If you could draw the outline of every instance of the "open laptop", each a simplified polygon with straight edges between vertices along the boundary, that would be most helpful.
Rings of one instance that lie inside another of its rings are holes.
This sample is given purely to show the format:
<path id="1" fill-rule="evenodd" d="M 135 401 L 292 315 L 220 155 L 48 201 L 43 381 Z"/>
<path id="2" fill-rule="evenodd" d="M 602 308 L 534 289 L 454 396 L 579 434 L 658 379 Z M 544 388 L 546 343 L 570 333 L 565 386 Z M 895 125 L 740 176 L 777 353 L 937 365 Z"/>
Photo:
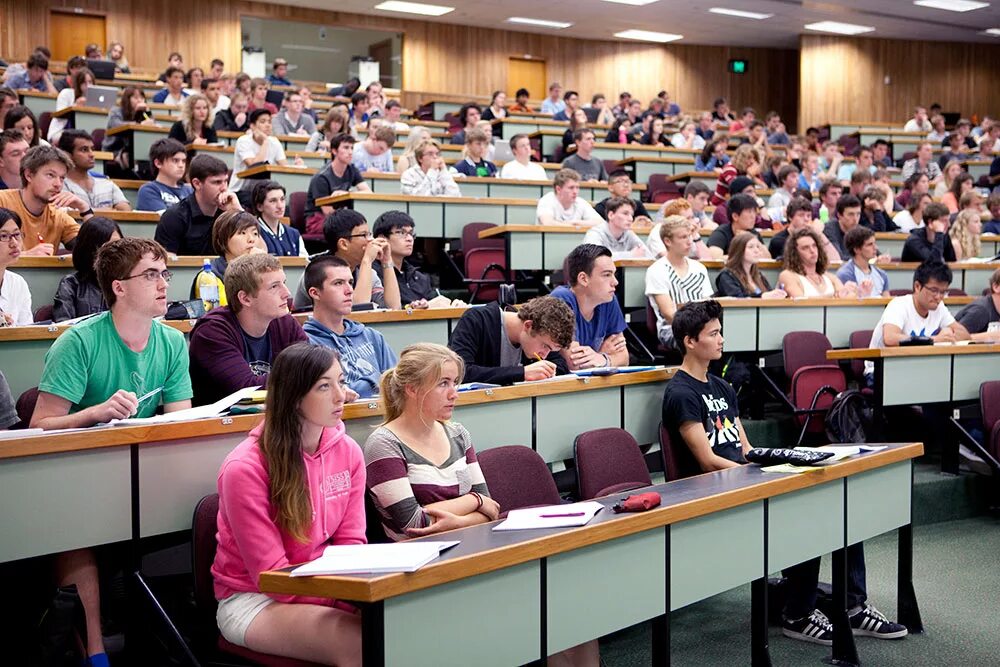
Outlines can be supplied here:
<path id="1" fill-rule="evenodd" d="M 95 80 L 100 80 L 107 81 L 114 80 L 115 76 L 115 62 L 93 59 L 87 59 L 87 66 L 93 73 Z"/>
<path id="2" fill-rule="evenodd" d="M 501 139 L 497 139 L 495 144 L 494 157 L 494 162 L 506 162 L 513 161 L 514 157 L 511 149 L 509 140 Z"/>
<path id="3" fill-rule="evenodd" d="M 109 110 L 116 104 L 119 91 L 117 87 L 91 85 L 88 87 L 86 95 L 86 106 L 91 107 Z"/>

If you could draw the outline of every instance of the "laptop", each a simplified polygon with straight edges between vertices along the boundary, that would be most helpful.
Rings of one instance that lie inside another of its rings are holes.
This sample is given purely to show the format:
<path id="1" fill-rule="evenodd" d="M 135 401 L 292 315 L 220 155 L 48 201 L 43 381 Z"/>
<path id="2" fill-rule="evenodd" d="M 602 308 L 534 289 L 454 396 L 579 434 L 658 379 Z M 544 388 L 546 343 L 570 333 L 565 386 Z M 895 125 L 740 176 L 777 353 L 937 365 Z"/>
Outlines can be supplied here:
<path id="1" fill-rule="evenodd" d="M 115 62 L 93 59 L 87 59 L 87 66 L 94 75 L 95 80 L 104 80 L 109 81 L 115 79 Z"/>
<path id="2" fill-rule="evenodd" d="M 275 105 L 280 111 L 284 101 L 285 94 L 283 91 L 267 90 L 265 101 Z"/>
<path id="3" fill-rule="evenodd" d="M 117 87 L 90 85 L 86 94 L 86 102 L 85 106 L 109 110 L 116 104 L 119 91 Z"/>
<path id="4" fill-rule="evenodd" d="M 498 138 L 494 146 L 494 162 L 506 162 L 513 161 L 514 157 L 511 149 L 509 140 L 501 139 Z"/>

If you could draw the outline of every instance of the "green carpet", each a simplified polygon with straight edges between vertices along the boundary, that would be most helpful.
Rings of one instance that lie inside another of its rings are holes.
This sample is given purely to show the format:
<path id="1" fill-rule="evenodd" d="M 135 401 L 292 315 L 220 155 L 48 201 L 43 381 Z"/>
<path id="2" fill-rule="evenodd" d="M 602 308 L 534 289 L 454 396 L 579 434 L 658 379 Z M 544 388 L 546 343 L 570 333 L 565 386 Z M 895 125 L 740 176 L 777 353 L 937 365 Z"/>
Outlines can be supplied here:
<path id="1" fill-rule="evenodd" d="M 1000 605 L 1000 520 L 984 516 L 915 527 L 914 535 L 915 586 L 926 632 L 896 641 L 856 638 L 862 665 L 892 666 L 957 665 L 975 667 L 1000 664 L 1000 636 L 997 632 L 996 611 Z M 750 586 L 742 586 L 671 614 L 672 644 L 671 665 L 696 667 L 749 665 Z M 892 618 L 895 612 L 896 544 L 895 532 L 865 542 L 870 601 Z M 651 661 L 648 626 L 644 623 L 601 640 L 601 656 L 608 667 L 648 666 Z M 818 664 L 830 654 L 828 648 L 783 638 L 779 628 L 771 627 L 770 651 L 774 667 Z M 824 557 L 821 578 L 830 582 L 830 557 Z"/>

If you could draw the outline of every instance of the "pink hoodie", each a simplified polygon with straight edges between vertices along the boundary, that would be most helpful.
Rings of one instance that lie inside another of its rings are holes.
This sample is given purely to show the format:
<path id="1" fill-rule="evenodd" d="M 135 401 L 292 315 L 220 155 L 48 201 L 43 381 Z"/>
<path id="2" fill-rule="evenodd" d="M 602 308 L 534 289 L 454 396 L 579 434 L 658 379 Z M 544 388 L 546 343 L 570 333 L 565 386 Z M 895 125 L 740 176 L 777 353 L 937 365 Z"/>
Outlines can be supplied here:
<path id="1" fill-rule="evenodd" d="M 237 592 L 259 592 L 259 576 L 263 572 L 309 561 L 320 556 L 325 546 L 333 544 L 360 544 L 366 542 L 364 500 L 366 470 L 362 450 L 346 433 L 342 422 L 335 427 L 324 429 L 317 451 L 311 455 L 303 454 L 313 516 L 306 543 L 300 543 L 279 529 L 274 520 L 275 513 L 269 498 L 269 478 L 259 441 L 264 425 L 262 421 L 223 461 L 218 478 L 220 505 L 218 520 L 218 547 L 212 569 L 216 597 L 221 600 Z M 331 600 L 294 596 L 272 595 L 277 601 L 331 605 Z"/>

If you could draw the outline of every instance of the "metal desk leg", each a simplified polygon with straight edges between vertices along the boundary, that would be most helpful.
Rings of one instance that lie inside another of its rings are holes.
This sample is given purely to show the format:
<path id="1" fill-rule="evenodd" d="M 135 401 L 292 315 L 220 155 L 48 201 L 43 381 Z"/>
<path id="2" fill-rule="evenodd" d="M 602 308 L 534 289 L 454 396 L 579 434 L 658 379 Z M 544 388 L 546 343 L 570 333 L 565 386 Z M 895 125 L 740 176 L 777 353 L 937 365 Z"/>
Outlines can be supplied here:
<path id="1" fill-rule="evenodd" d="M 384 638 L 384 601 L 379 601 L 361 607 L 362 621 L 362 662 L 365 667 L 384 667 L 385 663 Z"/>
<path id="2" fill-rule="evenodd" d="M 897 532 L 898 546 L 898 555 L 897 608 L 898 622 L 906 626 L 911 634 L 922 634 L 924 630 L 913 584 L 913 558 L 912 523 L 900 527 Z"/>
<path id="3" fill-rule="evenodd" d="M 831 657 L 825 661 L 830 664 L 851 667 L 861 667 L 847 613 L 846 604 L 847 598 L 846 593 L 847 571 L 846 548 L 836 550 L 832 554 L 833 586 L 832 616 L 831 620 L 834 630 L 832 653 Z"/>
<path id="4" fill-rule="evenodd" d="M 769 653 L 768 623 L 767 576 L 751 581 L 751 666 L 756 667 L 771 667 L 771 661 Z"/>

